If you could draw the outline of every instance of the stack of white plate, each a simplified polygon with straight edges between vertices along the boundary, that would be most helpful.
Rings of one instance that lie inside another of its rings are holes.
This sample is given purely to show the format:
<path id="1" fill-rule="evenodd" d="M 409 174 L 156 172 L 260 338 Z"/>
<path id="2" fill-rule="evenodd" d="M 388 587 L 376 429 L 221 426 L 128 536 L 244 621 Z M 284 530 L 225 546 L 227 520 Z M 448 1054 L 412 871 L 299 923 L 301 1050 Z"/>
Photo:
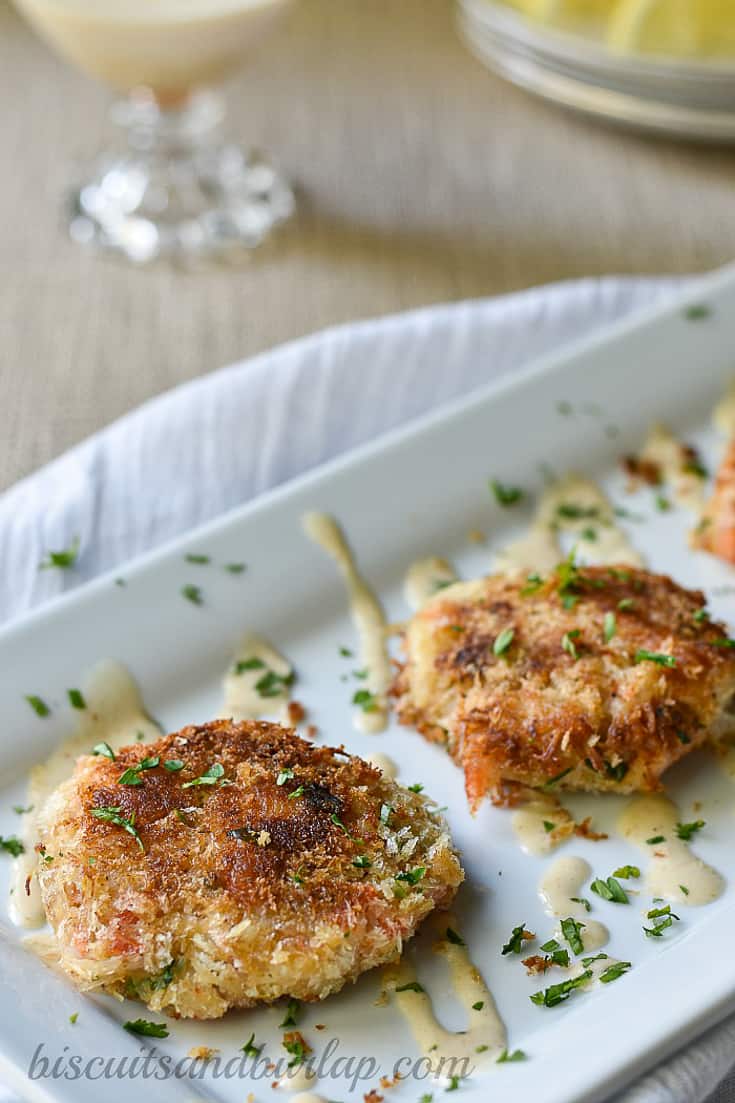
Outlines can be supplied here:
<path id="1" fill-rule="evenodd" d="M 470 49 L 485 64 L 514 83 L 549 100 L 600 119 L 663 134 L 671 134 L 702 141 L 735 142 L 735 61 L 678 59 L 665 57 L 616 54 L 591 38 L 535 24 L 507 6 L 488 0 L 458 0 L 460 31 Z"/>

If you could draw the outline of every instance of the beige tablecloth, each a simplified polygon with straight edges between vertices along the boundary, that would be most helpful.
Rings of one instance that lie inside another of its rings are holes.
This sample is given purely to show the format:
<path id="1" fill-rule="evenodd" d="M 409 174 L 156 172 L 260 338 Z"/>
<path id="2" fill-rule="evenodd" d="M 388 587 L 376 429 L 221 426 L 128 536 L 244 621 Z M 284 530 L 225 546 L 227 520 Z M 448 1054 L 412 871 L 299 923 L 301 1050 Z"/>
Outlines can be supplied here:
<path id="1" fill-rule="evenodd" d="M 51 55 L 0 0 L 0 253 L 3 285 L 0 305 L 0 488 L 11 482 L 152 394 L 248 354 L 334 322 L 441 300 L 488 295 L 559 278 L 609 272 L 682 273 L 711 267 L 735 257 L 735 152 L 654 142 L 597 127 L 543 105 L 500 82 L 465 52 L 454 34 L 451 0 L 299 0 L 292 17 L 230 87 L 233 132 L 273 151 L 302 192 L 298 219 L 275 242 L 240 269 L 217 267 L 186 274 L 162 266 L 140 271 L 87 255 L 67 241 L 60 219 L 60 196 L 77 175 L 77 162 L 97 150 L 103 131 L 107 94 Z"/>

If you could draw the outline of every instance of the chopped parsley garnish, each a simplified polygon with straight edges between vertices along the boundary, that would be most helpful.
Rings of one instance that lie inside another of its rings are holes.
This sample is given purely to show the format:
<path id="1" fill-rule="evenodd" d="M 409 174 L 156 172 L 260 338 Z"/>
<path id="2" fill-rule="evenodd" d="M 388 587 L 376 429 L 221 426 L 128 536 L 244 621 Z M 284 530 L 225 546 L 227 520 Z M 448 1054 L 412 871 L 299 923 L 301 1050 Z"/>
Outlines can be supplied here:
<path id="1" fill-rule="evenodd" d="M 71 1025 L 75 1025 L 78 1019 L 78 1012 L 73 1012 L 69 1017 L 69 1021 Z"/>
<path id="2" fill-rule="evenodd" d="M 166 770 L 170 772 L 177 772 L 184 768 L 185 763 L 181 760 L 177 759 L 170 759 L 164 761 L 163 765 Z"/>
<path id="3" fill-rule="evenodd" d="M 426 872 L 426 866 L 420 866 L 408 871 L 403 871 L 397 874 L 395 879 L 398 881 L 402 881 L 414 886 L 423 878 Z"/>
<path id="4" fill-rule="evenodd" d="M 342 821 L 336 813 L 331 813 L 330 818 L 331 822 L 343 832 L 348 838 L 353 839 L 353 837 Z M 425 873 L 425 867 L 422 867 L 424 871 Z M 398 879 L 401 879 L 400 874 Z"/>
<path id="5" fill-rule="evenodd" d="M 115 754 L 107 742 L 101 742 L 94 746 L 91 753 L 96 756 L 103 756 L 109 758 L 113 763 L 116 759 Z"/>
<path id="6" fill-rule="evenodd" d="M 255 683 L 255 690 L 261 697 L 270 698 L 281 696 L 287 688 L 291 686 L 295 680 L 295 675 L 294 670 L 285 675 L 280 675 L 274 671 L 270 670 Z"/>
<path id="7" fill-rule="evenodd" d="M 285 782 L 294 778 L 294 771 L 290 768 L 285 768 L 280 771 L 277 776 L 276 783 L 279 787 L 286 783 Z"/>
<path id="8" fill-rule="evenodd" d="M 561 921 L 561 930 L 564 937 L 575 955 L 581 954 L 584 950 L 581 932 L 585 925 L 579 922 L 570 916 Z"/>
<path id="9" fill-rule="evenodd" d="M 645 840 L 648 845 L 655 845 L 661 843 L 665 841 L 665 837 L 662 835 L 658 835 L 649 838 Z"/>
<path id="10" fill-rule="evenodd" d="M 494 642 L 493 647 L 493 653 L 497 656 L 501 656 L 507 651 L 511 644 L 514 637 L 514 628 L 506 628 L 499 633 Z"/>
<path id="11" fill-rule="evenodd" d="M 458 1090 L 461 1079 L 460 1075 L 452 1075 L 449 1079 L 449 1083 L 445 1089 L 446 1092 L 454 1091 Z"/>
<path id="12" fill-rule="evenodd" d="M 424 788 L 423 784 L 419 783 L 415 783 L 407 787 L 409 791 L 417 794 L 422 792 Z"/>
<path id="13" fill-rule="evenodd" d="M 693 620 L 697 623 L 700 624 L 709 620 L 710 618 L 710 614 L 706 608 L 701 608 L 695 612 L 693 616 Z"/>
<path id="14" fill-rule="evenodd" d="M 620 867 L 614 871 L 613 877 L 625 879 L 636 879 L 640 877 L 641 872 L 639 867 L 628 864 Z"/>
<path id="15" fill-rule="evenodd" d="M 181 592 L 182 596 L 195 605 L 200 606 L 203 604 L 203 597 L 201 589 L 197 586 L 193 584 L 187 584 L 182 587 Z"/>
<path id="16" fill-rule="evenodd" d="M 545 990 L 534 993 L 529 997 L 532 1003 L 540 1006 L 553 1007 L 567 1000 L 573 991 L 584 984 L 592 977 L 592 971 L 586 968 L 580 975 L 551 986 Z"/>
<path id="17" fill-rule="evenodd" d="M 687 307 L 684 312 L 684 318 L 689 321 L 697 321 L 704 320 L 710 317 L 712 313 L 712 309 L 707 305 L 703 304 L 693 304 Z"/>
<path id="18" fill-rule="evenodd" d="M 156 756 L 154 757 L 147 757 L 142 760 L 136 765 L 125 770 L 118 780 L 119 784 L 126 785 L 139 786 L 144 783 L 140 775 L 143 771 L 156 768 L 160 763 L 160 758 Z"/>
<path id="19" fill-rule="evenodd" d="M 235 574 L 239 574 L 243 573 L 246 569 L 247 565 L 243 562 L 233 562 L 225 565 L 225 569 L 228 573 Z"/>
<path id="20" fill-rule="evenodd" d="M 629 598 L 624 598 L 619 601 L 617 606 L 618 610 L 623 611 L 628 611 L 634 608 L 635 603 L 635 599 L 628 597 Z"/>
<path id="21" fill-rule="evenodd" d="M 582 958 L 582 963 L 584 967 L 589 967 L 589 965 L 596 961 L 601 960 L 608 960 L 608 956 L 605 952 L 600 952 L 595 955 L 587 956 Z"/>
<path id="22" fill-rule="evenodd" d="M 135 826 L 133 812 L 129 818 L 122 817 L 122 808 L 118 806 L 102 806 L 92 808 L 91 813 L 94 817 L 102 821 L 121 827 L 129 834 L 134 837 L 140 849 L 144 852 L 144 846 Z"/>
<path id="23" fill-rule="evenodd" d="M 684 824 L 678 822 L 675 827 L 676 834 L 678 838 L 684 841 L 690 841 L 695 834 L 705 826 L 705 821 L 699 820 Z"/>
<path id="24" fill-rule="evenodd" d="M 235 674 L 240 675 L 248 671 L 254 670 L 265 669 L 265 662 L 261 659 L 256 657 L 252 657 L 244 660 L 238 660 L 235 664 L 234 670 Z"/>
<path id="25" fill-rule="evenodd" d="M 36 714 L 40 717 L 47 717 L 50 713 L 50 708 L 40 696 L 34 695 L 27 695 L 25 698 Z"/>
<path id="26" fill-rule="evenodd" d="M 519 1049 L 510 1052 L 506 1049 L 504 1049 L 499 1056 L 496 1063 L 516 1062 L 525 1060 L 526 1056 L 525 1052 Z"/>
<path id="27" fill-rule="evenodd" d="M 412 981 L 395 988 L 395 992 L 397 993 L 406 992 L 423 993 L 426 991 L 418 981 Z"/>
<path id="28" fill-rule="evenodd" d="M 78 689 L 72 688 L 67 691 L 69 701 L 72 707 L 79 710 L 87 709 L 86 702 L 82 692 Z"/>
<path id="29" fill-rule="evenodd" d="M 445 934 L 446 940 L 453 945 L 464 946 L 466 945 L 464 940 L 452 927 L 447 927 Z"/>
<path id="30" fill-rule="evenodd" d="M 570 900 L 577 903 L 581 904 L 584 908 L 586 912 L 591 912 L 591 905 L 588 899 L 584 898 L 571 897 Z"/>
<path id="31" fill-rule="evenodd" d="M 159 1038 L 166 1038 L 170 1035 L 167 1026 L 163 1023 L 157 1023 L 142 1019 L 136 1019 L 138 1020 L 128 1021 L 123 1024 L 124 1029 L 130 1033 L 135 1035 Z"/>
<path id="32" fill-rule="evenodd" d="M 680 883 L 679 888 L 684 895 L 688 896 L 690 891 L 687 886 L 681 884 Z"/>
<path id="33" fill-rule="evenodd" d="M 551 833 L 557 826 L 554 822 L 545 820 L 544 819 L 543 824 L 544 829 L 547 833 Z"/>
<path id="34" fill-rule="evenodd" d="M 339 652 L 340 656 L 344 658 L 351 658 L 355 655 L 352 650 L 344 646 L 339 646 Z"/>
<path id="35" fill-rule="evenodd" d="M 241 1047 L 241 1050 L 246 1056 L 256 1058 L 259 1056 L 263 1048 L 263 1043 L 259 1046 L 255 1045 L 255 1034 L 252 1032 L 245 1045 Z"/>
<path id="36" fill-rule="evenodd" d="M 17 857 L 21 854 L 25 852 L 25 848 L 22 842 L 17 837 L 13 836 L 4 837 L 0 835 L 0 849 L 11 854 L 13 857 Z"/>
<path id="37" fill-rule="evenodd" d="M 17 805 L 13 805 L 13 811 L 19 815 L 28 813 L 32 811 L 34 806 L 33 804 L 27 806 Z"/>
<path id="38" fill-rule="evenodd" d="M 288 799 L 291 800 L 297 799 L 303 795 L 305 790 L 303 785 L 299 785 L 298 787 L 289 794 Z"/>
<path id="39" fill-rule="evenodd" d="M 185 555 L 186 562 L 196 565 L 207 565 L 211 563 L 211 559 L 209 555 L 190 553 Z"/>
<path id="40" fill-rule="evenodd" d="M 69 569 L 74 567 L 77 561 L 79 553 L 80 543 L 78 536 L 73 539 L 72 543 L 68 549 L 56 551 L 50 551 L 45 558 L 39 565 L 39 569 L 48 569 L 52 568 L 63 569 Z"/>
<path id="41" fill-rule="evenodd" d="M 568 950 L 562 948 L 556 939 L 551 939 L 542 945 L 540 948 L 542 952 L 550 957 L 551 961 L 555 964 L 565 968 L 569 967 L 570 961 Z"/>
<path id="42" fill-rule="evenodd" d="M 679 921 L 679 917 L 671 911 L 670 905 L 664 905 L 660 907 L 651 909 L 647 914 L 647 918 L 654 921 L 652 928 L 642 927 L 647 937 L 653 938 L 663 937 L 663 931 L 674 925 L 674 921 Z"/>
<path id="43" fill-rule="evenodd" d="M 377 709 L 378 703 L 375 694 L 366 689 L 360 689 L 355 692 L 352 698 L 352 703 L 360 707 L 363 712 L 372 712 Z"/>
<path id="44" fill-rule="evenodd" d="M 534 594 L 543 586 L 544 582 L 543 578 L 539 574 L 535 573 L 527 576 L 526 582 L 520 591 L 520 596 L 523 597 L 529 596 Z"/>
<path id="45" fill-rule="evenodd" d="M 599 507 L 594 506 L 584 507 L 575 503 L 565 502 L 559 504 L 556 510 L 557 517 L 568 520 L 597 519 L 600 515 Z"/>
<path id="46" fill-rule="evenodd" d="M 657 493 L 655 500 L 656 507 L 659 512 L 667 512 L 672 509 L 670 500 L 663 495 Z"/>
<path id="47" fill-rule="evenodd" d="M 199 786 L 214 786 L 224 775 L 225 771 L 221 763 L 213 763 L 203 775 L 183 784 L 181 788 L 187 788 Z"/>
<path id="48" fill-rule="evenodd" d="M 522 951 L 524 941 L 529 941 L 534 937 L 526 929 L 524 923 L 513 929 L 509 940 L 502 948 L 501 954 L 505 956 L 511 953 L 520 954 Z"/>
<path id="49" fill-rule="evenodd" d="M 477 1011 L 481 1011 L 484 1007 L 484 1001 L 478 1001 L 472 1005 L 472 1009 Z"/>
<path id="50" fill-rule="evenodd" d="M 599 976 L 600 983 L 607 984 L 617 979 L 631 968 L 631 962 L 620 961 L 608 966 Z"/>
<path id="51" fill-rule="evenodd" d="M 497 480 L 493 479 L 489 484 L 497 502 L 503 507 L 508 507 L 516 504 L 523 499 L 523 490 L 518 487 L 505 485 Z"/>
<path id="52" fill-rule="evenodd" d="M 693 475 L 701 479 L 706 479 L 708 476 L 708 471 L 698 458 L 692 456 L 682 467 L 682 472 Z"/>
<path id="53" fill-rule="evenodd" d="M 629 904 L 629 899 L 626 892 L 614 876 L 610 876 L 606 880 L 598 879 L 594 880 L 590 886 L 591 890 L 604 899 L 608 901 L 620 904 Z"/>
<path id="54" fill-rule="evenodd" d="M 292 999 L 288 1001 L 285 1019 L 278 1025 L 282 1028 L 286 1028 L 296 1026 L 301 1013 L 301 1005 L 298 1000 Z"/>
<path id="55" fill-rule="evenodd" d="M 644 649 L 638 649 L 634 656 L 634 663 L 637 664 L 644 661 L 649 661 L 668 668 L 673 668 L 676 664 L 676 660 L 675 656 L 654 652 Z"/>
<path id="56" fill-rule="evenodd" d="M 603 625 L 603 634 L 605 642 L 609 642 L 615 636 L 617 628 L 615 612 L 609 611 L 605 615 Z"/>
<path id="57" fill-rule="evenodd" d="M 365 855 L 359 855 L 354 858 L 352 863 L 355 867 L 359 868 L 364 869 L 370 868 L 372 864 L 369 858 Z"/>
<path id="58" fill-rule="evenodd" d="M 562 647 L 565 652 L 569 654 L 574 661 L 578 661 L 579 655 L 574 641 L 580 636 L 580 629 L 576 629 L 563 634 L 562 641 Z"/>

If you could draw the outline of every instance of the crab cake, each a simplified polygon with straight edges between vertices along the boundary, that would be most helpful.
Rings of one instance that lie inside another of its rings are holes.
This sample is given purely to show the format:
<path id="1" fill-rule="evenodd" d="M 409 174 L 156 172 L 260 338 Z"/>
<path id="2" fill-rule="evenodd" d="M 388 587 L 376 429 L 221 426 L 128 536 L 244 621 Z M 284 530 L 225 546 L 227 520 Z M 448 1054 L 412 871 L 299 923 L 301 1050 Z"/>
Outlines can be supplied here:
<path id="1" fill-rule="evenodd" d="M 567 560 L 545 580 L 536 575 L 525 580 L 498 576 L 448 587 L 430 601 L 409 623 L 404 642 L 406 661 L 393 686 L 401 722 L 416 726 L 427 738 L 443 742 L 465 773 L 467 795 L 473 810 L 487 793 L 498 802 L 511 796 L 516 785 L 624 792 L 659 790 L 662 771 L 702 743 L 726 720 L 725 711 L 735 691 L 735 654 L 721 625 L 709 622 L 702 593 L 683 589 L 669 578 L 633 568 L 577 567 Z"/>
<path id="2" fill-rule="evenodd" d="M 137 997 L 154 1010 L 197 1019 L 217 1018 L 233 1007 L 246 1007 L 287 996 L 304 1000 L 321 1000 L 366 970 L 394 959 L 430 911 L 449 904 L 464 876 L 443 819 L 424 798 L 395 784 L 366 762 L 337 749 L 313 746 L 277 724 L 222 721 L 187 728 L 154 742 L 126 747 L 114 758 L 82 756 L 73 775 L 52 794 L 42 812 L 39 880 L 45 908 L 58 945 L 58 964 L 82 990 Z"/>

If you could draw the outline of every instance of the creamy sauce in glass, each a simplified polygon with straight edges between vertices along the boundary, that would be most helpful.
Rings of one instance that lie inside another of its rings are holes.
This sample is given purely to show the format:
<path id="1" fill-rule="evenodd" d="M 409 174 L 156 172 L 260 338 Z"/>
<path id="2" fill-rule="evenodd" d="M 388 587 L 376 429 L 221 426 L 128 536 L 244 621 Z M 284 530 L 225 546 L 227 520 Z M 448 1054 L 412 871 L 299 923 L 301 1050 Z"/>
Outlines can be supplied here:
<path id="1" fill-rule="evenodd" d="M 34 849 L 39 840 L 39 821 L 44 804 L 51 793 L 72 774 L 77 758 L 83 754 L 89 754 L 96 744 L 105 742 L 115 751 L 126 745 L 158 739 L 161 734 L 159 728 L 146 714 L 137 685 L 130 674 L 121 664 L 108 660 L 94 667 L 82 686 L 87 708 L 75 712 L 76 726 L 74 733 L 54 750 L 46 761 L 34 767 L 30 773 L 26 802 L 33 810 L 23 816 L 22 840 L 26 851 L 15 859 L 11 879 L 10 913 L 15 922 L 27 928 L 42 926 L 46 920 L 35 874 L 38 856 Z"/>
<path id="2" fill-rule="evenodd" d="M 378 598 L 358 570 L 354 556 L 343 533 L 334 518 L 326 514 L 311 512 L 304 516 L 303 523 L 306 534 L 334 560 L 345 582 L 349 597 L 351 616 L 358 633 L 361 664 L 368 673 L 364 684 L 374 698 L 374 707 L 368 711 L 360 709 L 355 712 L 355 725 L 364 732 L 380 732 L 386 727 L 388 715 L 387 693 L 392 680 L 392 669 L 387 644 L 387 624 L 385 615 Z"/>
<path id="3" fill-rule="evenodd" d="M 544 873 L 539 883 L 539 894 L 548 914 L 557 918 L 573 917 L 584 924 L 581 937 L 585 952 L 593 951 L 606 944 L 609 939 L 609 931 L 602 923 L 590 918 L 585 906 L 579 902 L 583 887 L 592 875 L 592 870 L 588 862 L 578 857 L 561 857 L 556 859 Z M 559 926 L 554 935 L 560 942 L 564 942 L 564 937 Z"/>
<path id="4" fill-rule="evenodd" d="M 666 426 L 654 425 L 650 430 L 640 458 L 653 463 L 659 468 L 663 482 L 670 486 L 674 497 L 679 505 L 696 512 L 700 512 L 705 502 L 705 480 L 693 472 L 684 470 L 685 458 L 682 445 Z"/>
<path id="5" fill-rule="evenodd" d="M 637 845 L 650 859 L 646 874 L 646 887 L 653 896 L 691 906 L 700 906 L 710 903 L 722 894 L 725 884 L 721 874 L 692 853 L 689 844 L 676 836 L 676 825 L 680 820 L 678 809 L 672 801 L 662 795 L 645 795 L 632 798 L 620 818 L 619 828 L 623 836 Z M 654 844 L 646 841 L 663 835 L 664 841 Z M 682 884 L 689 892 L 682 890 Z"/>
<path id="6" fill-rule="evenodd" d="M 418 611 L 443 588 L 457 581 L 458 576 L 453 566 L 446 560 L 439 557 L 431 556 L 415 561 L 409 568 L 404 581 L 404 595 L 406 602 L 414 612 Z"/>
<path id="7" fill-rule="evenodd" d="M 223 684 L 225 715 L 239 721 L 255 719 L 281 711 L 283 722 L 289 723 L 286 712 L 290 696 L 289 679 L 294 671 L 289 661 L 264 638 L 250 633 L 241 642 L 234 657 L 232 665 L 224 677 Z M 256 687 L 270 672 L 276 675 L 278 679 L 272 679 L 265 697 Z M 255 665 L 251 668 L 237 667 L 251 662 Z"/>
<path id="8" fill-rule="evenodd" d="M 529 854 L 537 856 L 547 854 L 553 850 L 572 834 L 574 825 L 573 817 L 552 794 L 536 792 L 514 812 L 512 822 L 515 833 L 522 850 Z M 547 824 L 554 824 L 553 828 L 547 828 Z"/>
<path id="9" fill-rule="evenodd" d="M 385 990 L 392 991 L 398 1008 L 407 1022 L 421 1053 L 427 1057 L 435 1074 L 439 1075 L 454 1061 L 466 1060 L 474 1065 L 480 1062 L 494 1061 L 507 1045 L 507 1032 L 492 995 L 479 971 L 470 958 L 467 948 L 442 939 L 438 945 L 448 963 L 453 990 L 468 1015 L 468 1026 L 464 1032 L 451 1031 L 442 1026 L 435 1014 L 431 998 L 427 992 L 410 988 L 400 992 L 396 989 L 418 984 L 416 970 L 404 959 L 395 966 L 389 966 L 384 975 Z M 445 915 L 442 921 L 445 925 L 452 918 Z M 481 1009 L 474 1009 L 473 1004 L 482 1004 Z M 478 1047 L 488 1047 L 478 1052 Z"/>
<path id="10" fill-rule="evenodd" d="M 218 80 L 230 69 L 242 63 L 243 54 L 256 43 L 277 16 L 287 8 L 289 0 L 122 0 L 19 0 L 20 8 L 41 33 L 66 57 L 86 72 L 119 88 L 149 87 L 164 97 Z"/>
<path id="11" fill-rule="evenodd" d="M 552 570 L 564 556 L 557 535 L 564 530 L 580 541 L 576 546 L 577 555 L 583 562 L 604 565 L 623 564 L 639 566 L 643 563 L 642 557 L 631 545 L 626 535 L 615 522 L 615 516 L 608 500 L 600 488 L 590 480 L 572 473 L 548 486 L 540 499 L 536 514 L 527 536 L 506 548 L 496 559 L 495 569 L 504 573 L 512 573 L 536 571 L 543 573 Z M 586 533 L 594 535 L 594 539 L 584 539 Z"/>

